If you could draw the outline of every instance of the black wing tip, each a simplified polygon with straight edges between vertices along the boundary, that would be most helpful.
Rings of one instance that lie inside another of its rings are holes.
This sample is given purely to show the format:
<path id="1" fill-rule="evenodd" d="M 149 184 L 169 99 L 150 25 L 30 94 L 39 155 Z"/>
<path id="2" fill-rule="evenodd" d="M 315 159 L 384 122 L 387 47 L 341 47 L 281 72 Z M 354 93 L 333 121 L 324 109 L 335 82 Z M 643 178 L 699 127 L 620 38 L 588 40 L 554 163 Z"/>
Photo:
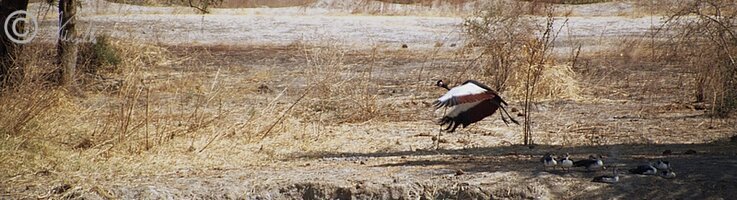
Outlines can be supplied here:
<path id="1" fill-rule="evenodd" d="M 453 121 L 448 117 L 446 117 L 448 116 L 444 117 L 440 119 L 438 119 L 436 123 L 439 125 L 444 125 L 449 123 Z"/>
<path id="2" fill-rule="evenodd" d="M 437 121 L 437 124 L 441 126 L 447 125 L 449 125 L 441 130 L 451 133 L 454 132 L 457 127 L 459 122 L 455 121 L 453 118 L 445 116 Z"/>

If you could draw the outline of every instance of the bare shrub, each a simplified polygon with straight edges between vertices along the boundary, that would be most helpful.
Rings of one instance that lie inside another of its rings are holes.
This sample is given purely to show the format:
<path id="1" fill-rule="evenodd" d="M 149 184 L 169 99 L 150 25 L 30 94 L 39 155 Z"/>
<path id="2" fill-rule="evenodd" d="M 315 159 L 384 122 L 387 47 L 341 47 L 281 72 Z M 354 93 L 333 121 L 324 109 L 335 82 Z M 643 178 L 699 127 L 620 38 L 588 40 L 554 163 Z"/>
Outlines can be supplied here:
<path id="1" fill-rule="evenodd" d="M 467 36 L 471 38 L 469 46 L 479 53 L 476 59 L 480 72 L 480 79 L 485 80 L 491 87 L 499 92 L 506 92 L 518 98 L 523 98 L 524 102 L 525 127 L 524 132 L 524 144 L 532 144 L 531 113 L 533 104 L 543 98 L 557 99 L 555 98 L 575 97 L 579 90 L 574 73 L 569 65 L 556 65 L 555 59 L 552 55 L 553 45 L 559 29 L 554 28 L 553 6 L 545 4 L 542 8 L 547 15 L 542 24 L 534 18 L 525 15 L 525 6 L 530 6 L 519 2 L 511 3 L 498 1 L 479 13 L 478 17 L 467 19 L 464 24 Z"/>
<path id="2" fill-rule="evenodd" d="M 479 17 L 467 19 L 464 24 L 466 35 L 470 39 L 468 45 L 473 53 L 475 59 L 473 64 L 478 66 L 479 73 L 460 72 L 462 76 L 479 76 L 474 78 L 481 79 L 494 89 L 514 98 L 523 98 L 528 95 L 525 85 L 529 79 L 534 82 L 535 89 L 529 91 L 536 99 L 577 98 L 580 88 L 576 81 L 576 75 L 569 64 L 557 64 L 555 59 L 552 55 L 553 43 L 560 27 L 553 27 L 554 19 L 553 15 L 554 11 L 552 6 L 545 7 L 546 17 L 544 21 L 539 21 L 526 15 L 522 8 L 527 4 L 521 3 L 512 4 L 498 3 L 479 13 Z"/>
<path id="3" fill-rule="evenodd" d="M 533 19 L 524 16 L 523 4 L 518 2 L 510 4 L 501 1 L 497 1 L 486 8 L 478 12 L 475 17 L 466 19 L 464 23 L 464 29 L 466 34 L 470 39 L 469 47 L 478 47 L 480 51 L 478 56 L 477 61 L 481 67 L 481 75 L 490 86 L 501 92 L 507 90 L 509 81 L 517 69 L 522 68 L 525 59 L 521 53 L 523 50 L 525 43 L 531 40 L 535 37 L 534 33 L 535 25 Z"/>
<path id="4" fill-rule="evenodd" d="M 737 109 L 737 4 L 733 1 L 705 0 L 679 2 L 683 7 L 671 14 L 667 21 L 668 22 L 662 32 L 671 35 L 670 39 L 666 41 L 668 55 L 681 58 L 669 60 L 674 64 L 685 65 L 697 75 L 695 97 L 696 101 L 712 104 L 712 112 L 715 116 L 726 117 Z"/>

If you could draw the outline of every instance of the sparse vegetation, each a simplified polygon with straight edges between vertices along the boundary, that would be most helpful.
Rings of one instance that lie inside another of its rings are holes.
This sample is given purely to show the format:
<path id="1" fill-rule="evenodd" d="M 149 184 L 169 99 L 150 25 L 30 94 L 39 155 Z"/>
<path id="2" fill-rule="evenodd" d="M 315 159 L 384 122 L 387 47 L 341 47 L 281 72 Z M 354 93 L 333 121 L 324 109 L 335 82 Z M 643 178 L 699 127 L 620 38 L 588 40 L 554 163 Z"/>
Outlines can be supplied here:
<path id="1" fill-rule="evenodd" d="M 543 25 L 535 19 L 526 16 L 524 7 L 528 5 L 523 3 L 509 4 L 500 1 L 479 12 L 480 16 L 467 19 L 464 23 L 466 34 L 471 38 L 469 46 L 472 50 L 479 52 L 476 58 L 480 70 L 481 78 L 491 83 L 492 88 L 511 96 L 524 99 L 524 145 L 533 144 L 531 125 L 531 116 L 533 104 L 539 99 L 545 98 L 549 99 L 572 98 L 578 95 L 579 89 L 574 77 L 575 75 L 568 66 L 557 66 L 553 55 L 554 43 L 559 31 L 562 27 L 554 28 L 554 8 L 548 5 L 543 8 L 547 14 L 546 20 Z"/>
<path id="2" fill-rule="evenodd" d="M 578 98 L 580 89 L 575 80 L 575 75 L 570 66 L 562 65 L 557 65 L 551 54 L 553 41 L 543 41 L 547 37 L 554 38 L 556 33 L 561 27 L 552 27 L 552 21 L 544 24 L 539 24 L 532 18 L 525 16 L 524 3 L 510 4 L 500 3 L 489 6 L 487 10 L 479 12 L 480 17 L 466 19 L 464 23 L 464 29 L 470 40 L 469 47 L 473 49 L 475 61 L 479 67 L 480 73 L 466 73 L 462 75 L 478 74 L 482 75 L 480 79 L 488 83 L 498 91 L 514 98 L 524 98 L 527 91 L 524 86 L 527 80 L 527 71 L 529 66 L 536 66 L 531 74 L 536 74 L 540 76 L 536 84 L 539 89 L 530 91 L 536 99 Z"/>
<path id="3" fill-rule="evenodd" d="M 13 61 L 26 70 L 16 85 L 0 90 L 0 180 L 0 199 L 42 198 L 139 199 L 172 198 L 312 198 L 319 199 L 384 198 L 424 199 L 517 198 L 721 198 L 735 194 L 734 163 L 725 158 L 737 153 L 733 142 L 725 141 L 736 133 L 734 114 L 734 53 L 734 13 L 729 4 L 687 4 L 692 7 L 674 16 L 659 34 L 617 26 L 617 20 L 630 20 L 625 26 L 643 22 L 634 16 L 570 17 L 572 24 L 552 10 L 556 5 L 526 2 L 449 0 L 373 1 L 346 9 L 359 15 L 317 3 L 345 3 L 341 1 L 261 1 L 225 1 L 277 7 L 305 3 L 296 7 L 218 10 L 217 15 L 195 16 L 162 14 L 166 8 L 115 5 L 133 11 L 124 15 L 83 11 L 85 19 L 107 29 L 92 43 L 82 44 L 78 61 L 81 96 L 53 85 L 56 70 L 54 42 L 38 40 L 24 47 L 24 55 Z M 509 105 L 510 114 L 526 124 L 505 126 L 496 114 L 452 134 L 439 134 L 435 119 L 444 110 L 433 110 L 432 102 L 446 91 L 433 85 L 440 78 L 453 86 L 468 79 L 476 79 L 499 91 Z M 603 172 L 539 171 L 539 156 L 547 152 L 570 153 L 573 159 L 584 159 L 590 154 L 604 154 L 606 165 L 633 166 L 656 159 L 671 159 L 680 176 L 674 180 L 626 175 L 618 185 L 589 185 L 591 178 Z M 490 6 L 463 20 L 461 10 L 475 9 L 482 5 Z M 42 26 L 54 26 L 55 19 L 42 19 Z M 714 119 L 703 114 L 705 109 L 724 118 Z M 158 1 L 136 1 L 146 5 L 167 5 Z M 517 145 L 518 141 L 536 144 L 535 148 Z M 404 17 L 372 16 L 365 15 L 421 15 Z M 588 7 L 575 13 L 599 12 Z M 557 1 L 553 3 L 585 3 L 581 1 Z M 316 13 L 303 11 L 313 5 Z"/>
<path id="4" fill-rule="evenodd" d="M 103 72 L 117 72 L 122 62 L 119 50 L 113 47 L 113 45 L 109 36 L 103 34 L 95 37 L 94 42 L 83 43 L 80 45 L 78 63 L 81 72 L 92 74 L 97 74 Z"/>
<path id="5" fill-rule="evenodd" d="M 661 33 L 668 38 L 663 47 L 668 49 L 664 53 L 670 57 L 670 64 L 684 65 L 697 74 L 694 98 L 697 102 L 705 102 L 712 105 L 712 113 L 717 116 L 725 117 L 737 110 L 737 11 L 735 2 L 725 1 L 700 0 L 682 2 L 683 7 L 677 10 L 669 17 L 667 26 Z"/>

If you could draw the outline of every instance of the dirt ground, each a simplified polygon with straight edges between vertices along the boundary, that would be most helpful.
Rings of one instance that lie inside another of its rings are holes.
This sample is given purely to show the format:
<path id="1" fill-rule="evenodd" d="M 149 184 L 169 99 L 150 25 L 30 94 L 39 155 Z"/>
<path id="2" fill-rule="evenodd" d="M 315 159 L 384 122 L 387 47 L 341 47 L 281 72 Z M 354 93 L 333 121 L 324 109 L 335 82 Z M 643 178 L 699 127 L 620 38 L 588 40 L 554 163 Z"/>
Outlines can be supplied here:
<path id="1" fill-rule="evenodd" d="M 247 159 L 248 154 L 210 155 L 204 157 L 222 162 L 194 167 L 185 163 L 154 173 L 119 173 L 101 171 L 94 174 L 42 171 L 5 178 L 0 183 L 0 199 L 39 198 L 130 199 L 730 199 L 737 194 L 737 120 L 733 118 L 720 119 L 707 116 L 703 103 L 695 103 L 691 94 L 694 77 L 688 70 L 675 67 L 656 67 L 648 62 L 619 55 L 587 56 L 584 65 L 574 68 L 579 84 L 584 86 L 579 99 L 557 99 L 540 102 L 534 108 L 535 147 L 520 146 L 522 126 L 506 125 L 495 115 L 456 133 L 440 135 L 438 150 L 433 147 L 438 128 L 433 122 L 432 108 L 427 105 L 444 92 L 431 84 L 437 79 L 449 79 L 458 83 L 448 73 L 469 63 L 454 53 L 464 44 L 459 26 L 463 19 L 454 17 L 372 16 L 331 15 L 321 13 L 297 16 L 269 14 L 268 9 L 260 8 L 258 14 L 219 14 L 212 16 L 166 14 L 91 14 L 86 18 L 120 38 L 130 37 L 161 44 L 171 53 L 175 61 L 155 72 L 160 76 L 209 76 L 215 72 L 224 78 L 224 88 L 255 87 L 241 83 L 255 83 L 248 74 L 273 70 L 268 79 L 260 81 L 279 91 L 297 83 L 307 60 L 304 52 L 289 47 L 296 44 L 335 45 L 345 50 L 344 61 L 354 71 L 375 70 L 373 83 L 389 89 L 381 90 L 383 100 L 395 102 L 399 110 L 395 120 L 381 119 L 355 123 L 341 123 L 322 127 L 321 135 L 295 136 L 295 140 L 305 140 L 304 145 L 320 145 L 305 151 L 291 147 L 262 145 L 245 147 L 233 145 L 233 149 L 259 148 L 252 156 L 279 154 L 266 162 L 245 164 L 234 160 Z M 569 23 L 571 30 L 559 40 L 563 49 L 568 41 L 578 41 L 591 51 L 608 47 L 619 49 L 616 41 L 649 31 L 653 21 L 650 17 L 584 16 L 593 7 L 587 4 Z M 591 183 L 593 177 L 610 173 L 606 171 L 588 172 L 582 169 L 566 171 L 560 169 L 544 170 L 538 160 L 547 152 L 570 153 L 574 160 L 585 158 L 592 154 L 603 154 L 605 164 L 622 170 L 621 180 L 615 184 Z M 626 169 L 661 159 L 670 161 L 677 177 L 673 179 L 629 174 Z M 233 101 L 232 106 L 260 105 L 255 101 L 263 96 L 251 96 Z M 212 32 L 186 30 L 186 24 L 199 23 Z M 521 99 L 509 99 L 512 108 L 521 108 Z M 287 93 L 288 99 L 296 99 L 298 94 Z M 378 55 L 370 53 L 368 49 L 378 49 Z M 665 150 L 673 151 L 672 155 L 662 155 Z"/>

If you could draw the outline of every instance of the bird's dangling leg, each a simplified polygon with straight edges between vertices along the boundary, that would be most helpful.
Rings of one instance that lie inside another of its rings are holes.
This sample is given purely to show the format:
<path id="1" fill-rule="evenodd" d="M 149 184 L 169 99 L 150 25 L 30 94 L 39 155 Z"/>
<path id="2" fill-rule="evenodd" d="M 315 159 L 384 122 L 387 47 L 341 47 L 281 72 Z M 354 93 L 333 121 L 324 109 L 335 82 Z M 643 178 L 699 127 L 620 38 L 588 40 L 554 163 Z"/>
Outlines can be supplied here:
<path id="1" fill-rule="evenodd" d="M 509 126 L 509 121 L 505 118 L 503 113 L 500 113 L 501 120 L 505 123 L 505 125 Z"/>
<path id="2" fill-rule="evenodd" d="M 439 146 L 440 142 L 440 138 L 442 135 L 442 130 L 439 130 L 433 141 L 433 146 L 435 151 L 439 150 L 440 148 Z"/>
<path id="3" fill-rule="evenodd" d="M 516 124 L 519 125 L 519 122 L 512 117 L 503 106 L 500 106 L 500 107 L 504 113 L 508 116 L 511 121 Z"/>
<path id="4" fill-rule="evenodd" d="M 442 118 L 440 124 L 440 129 L 439 127 L 437 134 L 432 138 L 433 144 L 432 142 L 432 147 L 427 148 L 429 149 L 431 148 L 434 150 L 438 150 L 439 148 L 439 141 L 443 131 L 448 131 L 446 130 L 450 129 L 453 124 L 452 121 L 448 121 L 448 119 L 446 118 Z M 446 123 L 448 126 L 444 128 L 443 126 L 445 125 Z"/>

